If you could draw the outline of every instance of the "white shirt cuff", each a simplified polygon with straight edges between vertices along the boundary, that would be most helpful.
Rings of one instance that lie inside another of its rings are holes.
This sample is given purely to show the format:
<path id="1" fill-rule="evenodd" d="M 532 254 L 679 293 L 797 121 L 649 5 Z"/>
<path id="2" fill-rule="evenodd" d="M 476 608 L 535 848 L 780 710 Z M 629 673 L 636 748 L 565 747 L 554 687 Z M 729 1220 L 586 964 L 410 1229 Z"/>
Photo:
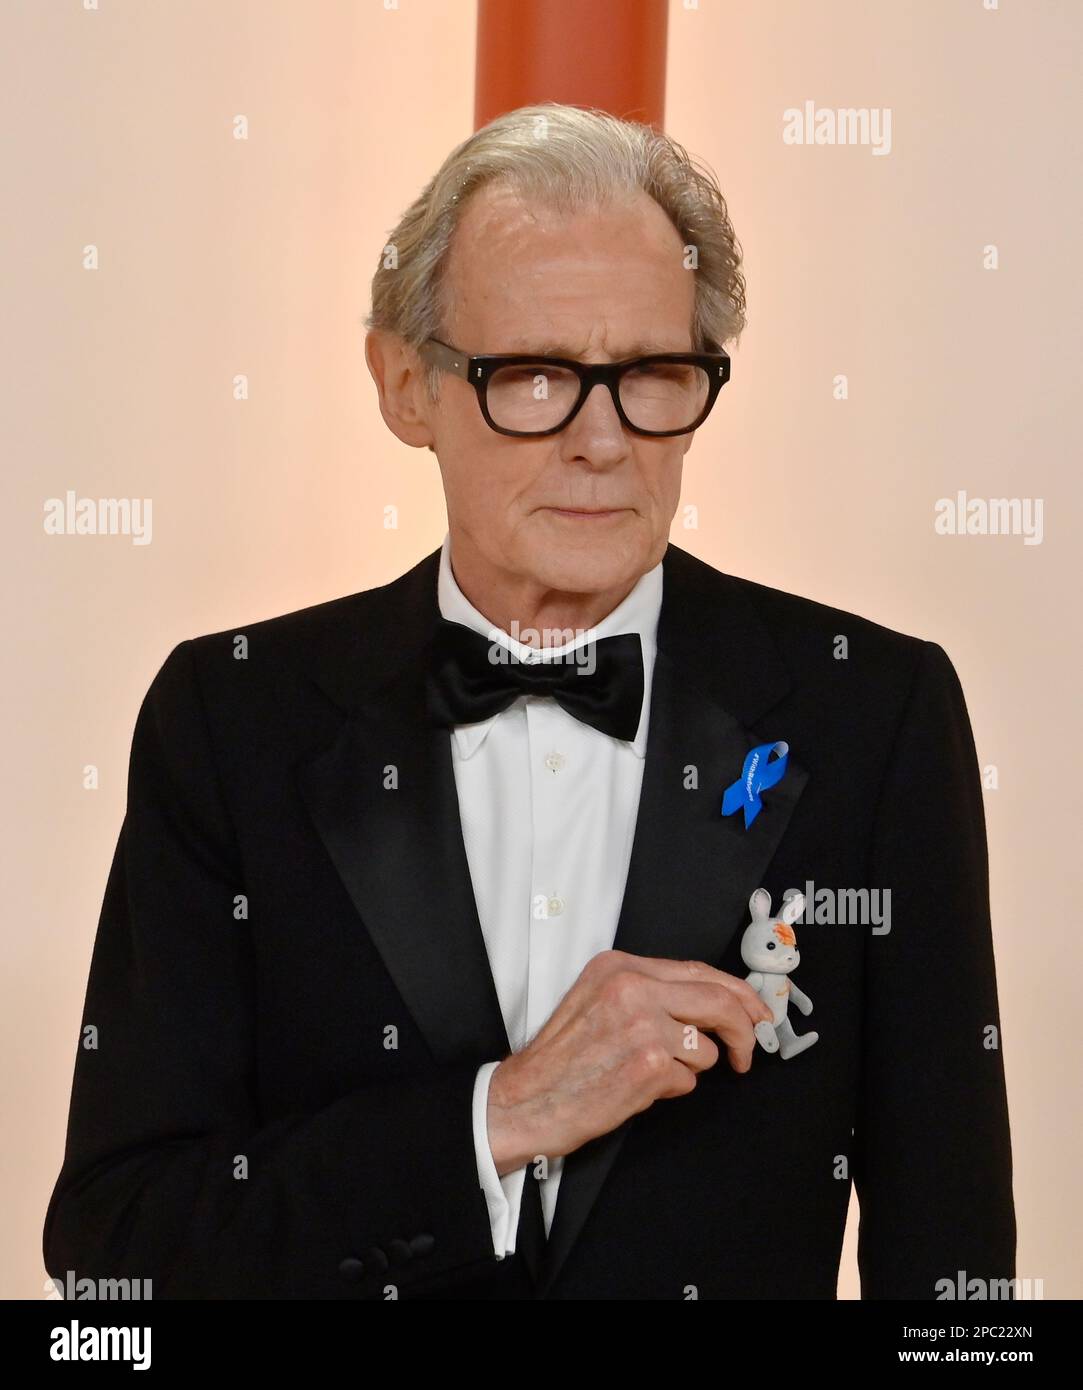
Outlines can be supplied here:
<path id="1" fill-rule="evenodd" d="M 474 1086 L 472 1112 L 474 1142 L 479 1182 L 487 1202 L 495 1254 L 498 1259 L 514 1253 L 526 1169 L 525 1165 L 501 1177 L 497 1173 L 488 1138 L 487 1119 L 488 1092 L 492 1075 L 501 1063 L 489 1062 L 479 1067 Z"/>

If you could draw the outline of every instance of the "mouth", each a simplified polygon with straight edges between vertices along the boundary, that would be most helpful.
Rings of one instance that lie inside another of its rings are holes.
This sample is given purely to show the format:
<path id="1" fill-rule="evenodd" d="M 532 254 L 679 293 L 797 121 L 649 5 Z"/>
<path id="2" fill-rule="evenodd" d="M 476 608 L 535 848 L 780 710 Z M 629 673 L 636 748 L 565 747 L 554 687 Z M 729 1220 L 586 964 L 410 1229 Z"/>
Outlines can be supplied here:
<path id="1" fill-rule="evenodd" d="M 612 518 L 623 514 L 627 509 L 622 508 L 616 509 L 569 509 L 554 507 L 550 507 L 545 509 L 558 516 L 574 519 L 596 521 Z"/>

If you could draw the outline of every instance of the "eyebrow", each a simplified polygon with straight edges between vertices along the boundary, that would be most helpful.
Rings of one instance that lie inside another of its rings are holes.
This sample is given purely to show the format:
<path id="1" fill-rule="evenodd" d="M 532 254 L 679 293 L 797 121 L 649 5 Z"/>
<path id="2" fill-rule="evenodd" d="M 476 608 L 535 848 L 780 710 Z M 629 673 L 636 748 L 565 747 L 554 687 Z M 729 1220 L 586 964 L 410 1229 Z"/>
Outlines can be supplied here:
<path id="1" fill-rule="evenodd" d="M 508 353 L 528 355 L 536 354 L 541 357 L 561 357 L 579 360 L 581 356 L 580 352 L 564 343 L 547 342 L 540 346 L 516 346 L 508 349 Z M 619 357 L 611 360 L 621 360 L 648 355 L 673 352 L 680 353 L 695 351 L 691 346 L 670 347 L 651 341 L 642 341 L 631 345 Z"/>

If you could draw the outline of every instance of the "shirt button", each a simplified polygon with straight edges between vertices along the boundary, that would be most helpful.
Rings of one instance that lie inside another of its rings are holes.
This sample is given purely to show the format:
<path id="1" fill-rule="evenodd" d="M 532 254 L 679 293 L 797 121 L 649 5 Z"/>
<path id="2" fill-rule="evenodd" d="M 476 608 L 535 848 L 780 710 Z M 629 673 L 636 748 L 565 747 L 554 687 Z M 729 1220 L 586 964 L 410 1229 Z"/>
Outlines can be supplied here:
<path id="1" fill-rule="evenodd" d="M 548 899 L 547 906 L 547 911 L 549 916 L 556 916 L 562 913 L 565 905 L 563 899 L 558 896 L 553 896 Z"/>
<path id="2" fill-rule="evenodd" d="M 555 773 L 564 767 L 566 761 L 565 757 L 562 753 L 554 751 L 549 753 L 544 760 L 546 768 Z"/>

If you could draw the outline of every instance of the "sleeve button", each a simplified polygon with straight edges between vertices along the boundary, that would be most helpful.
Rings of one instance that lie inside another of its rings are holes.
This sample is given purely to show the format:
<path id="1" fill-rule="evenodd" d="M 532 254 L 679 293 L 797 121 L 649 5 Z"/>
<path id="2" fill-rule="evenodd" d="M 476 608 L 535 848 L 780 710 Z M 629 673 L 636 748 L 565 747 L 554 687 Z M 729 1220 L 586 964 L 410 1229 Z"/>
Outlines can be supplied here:
<path id="1" fill-rule="evenodd" d="M 417 1235 L 411 1239 L 410 1244 L 411 1249 L 414 1255 L 423 1257 L 429 1255 L 435 1247 L 435 1238 L 430 1234 L 425 1233 Z"/>
<path id="2" fill-rule="evenodd" d="M 357 1283 L 363 1278 L 365 1266 L 361 1260 L 355 1257 L 347 1257 L 341 1261 L 338 1267 L 338 1271 L 343 1280 L 350 1283 Z"/>
<path id="3" fill-rule="evenodd" d="M 375 1246 L 364 1252 L 364 1259 L 365 1267 L 371 1272 L 385 1272 L 389 1266 L 389 1260 L 384 1250 L 379 1247 Z"/>

